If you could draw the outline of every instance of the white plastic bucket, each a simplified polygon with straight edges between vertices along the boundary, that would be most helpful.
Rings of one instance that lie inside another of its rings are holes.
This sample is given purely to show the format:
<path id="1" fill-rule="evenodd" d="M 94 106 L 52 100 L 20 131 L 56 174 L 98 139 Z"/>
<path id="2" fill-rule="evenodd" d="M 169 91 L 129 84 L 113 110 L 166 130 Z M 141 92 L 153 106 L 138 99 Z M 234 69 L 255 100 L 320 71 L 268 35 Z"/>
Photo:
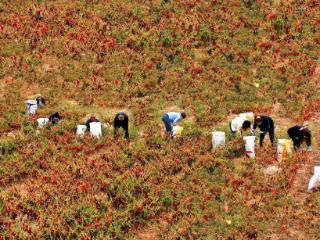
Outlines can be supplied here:
<path id="1" fill-rule="evenodd" d="M 243 113 L 240 113 L 239 116 L 245 119 L 250 121 L 254 120 L 254 113 L 252 112 L 247 112 Z"/>
<path id="2" fill-rule="evenodd" d="M 288 155 L 291 154 L 292 150 L 292 145 L 291 140 L 285 139 L 280 139 L 278 140 L 277 151 L 277 160 L 280 162 L 284 160 L 286 160 Z"/>
<path id="3" fill-rule="evenodd" d="M 34 115 L 36 113 L 37 107 L 37 101 L 35 100 L 27 100 L 26 102 L 27 110 L 27 114 L 32 115 Z"/>
<path id="4" fill-rule="evenodd" d="M 92 135 L 93 136 L 99 138 L 102 134 L 102 129 L 101 122 L 91 122 L 90 125 L 90 132 Z"/>
<path id="5" fill-rule="evenodd" d="M 181 135 L 183 130 L 183 127 L 179 126 L 173 126 L 173 127 L 172 131 L 174 139 L 176 137 L 182 136 Z"/>
<path id="6" fill-rule="evenodd" d="M 245 153 L 251 158 L 255 158 L 255 136 L 247 136 L 243 137 L 243 139 L 245 142 Z"/>
<path id="7" fill-rule="evenodd" d="M 213 148 L 224 146 L 225 146 L 226 142 L 226 136 L 225 132 L 212 132 L 212 142 Z"/>
<path id="8" fill-rule="evenodd" d="M 76 134 L 79 136 L 83 136 L 85 133 L 87 129 L 86 125 L 79 125 L 77 126 L 77 130 Z"/>
<path id="9" fill-rule="evenodd" d="M 41 118 L 37 119 L 38 124 L 38 128 L 43 128 L 48 124 L 49 120 L 48 118 Z"/>
<path id="10" fill-rule="evenodd" d="M 320 166 L 315 166 L 314 170 L 314 174 L 309 181 L 308 187 L 308 191 L 310 191 L 315 188 L 320 187 Z"/>

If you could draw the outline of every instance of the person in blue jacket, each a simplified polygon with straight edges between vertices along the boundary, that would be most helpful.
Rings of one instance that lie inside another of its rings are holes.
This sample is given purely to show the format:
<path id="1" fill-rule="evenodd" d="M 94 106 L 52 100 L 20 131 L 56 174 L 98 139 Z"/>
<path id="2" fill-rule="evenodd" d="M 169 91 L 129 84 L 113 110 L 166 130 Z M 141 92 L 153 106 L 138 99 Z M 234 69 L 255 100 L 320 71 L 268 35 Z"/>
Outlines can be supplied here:
<path id="1" fill-rule="evenodd" d="M 167 112 L 169 113 L 165 113 L 162 117 L 162 120 L 165 126 L 167 134 L 168 133 L 172 133 L 172 126 L 177 126 L 177 125 L 181 120 L 186 118 L 186 114 L 183 112 Z"/>
<path id="2" fill-rule="evenodd" d="M 256 128 L 259 128 L 260 130 L 260 139 L 259 144 L 260 142 L 260 148 L 261 146 L 262 148 L 264 139 L 267 133 L 269 133 L 269 135 L 272 147 L 274 145 L 275 137 L 275 127 L 274 122 L 272 118 L 268 116 L 258 115 L 259 116 L 255 116 L 253 128 L 251 132 L 252 136 L 253 135 Z"/>

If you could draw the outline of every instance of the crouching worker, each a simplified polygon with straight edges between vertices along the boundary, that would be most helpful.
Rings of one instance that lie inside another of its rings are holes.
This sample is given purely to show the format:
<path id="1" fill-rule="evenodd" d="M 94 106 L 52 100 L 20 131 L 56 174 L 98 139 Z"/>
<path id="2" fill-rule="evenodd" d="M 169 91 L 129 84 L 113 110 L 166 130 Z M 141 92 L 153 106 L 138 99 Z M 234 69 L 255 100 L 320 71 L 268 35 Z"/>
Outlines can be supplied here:
<path id="1" fill-rule="evenodd" d="M 260 147 L 264 146 L 263 145 L 263 142 L 266 134 L 269 133 L 269 137 L 271 142 L 272 147 L 274 145 L 275 135 L 275 128 L 273 119 L 271 117 L 267 116 L 257 115 L 259 116 L 255 116 L 253 128 L 251 132 L 252 135 L 254 135 L 254 132 L 257 127 L 260 129 L 260 141 L 259 139 Z"/>
<path id="2" fill-rule="evenodd" d="M 118 135 L 117 133 L 119 128 L 122 128 L 124 131 L 124 137 L 127 139 L 129 139 L 129 131 L 128 126 L 129 118 L 127 114 L 123 112 L 119 113 L 117 113 L 114 119 L 114 138 L 116 139 Z"/>
<path id="3" fill-rule="evenodd" d="M 99 118 L 98 120 L 95 114 L 92 114 L 90 118 L 87 120 L 85 126 L 86 124 L 87 129 L 86 129 L 89 133 L 90 131 L 90 123 L 96 122 L 100 122 Z"/>
<path id="4" fill-rule="evenodd" d="M 49 116 L 49 120 L 53 125 L 58 124 L 58 122 L 63 118 L 58 114 L 60 113 L 57 112 L 53 113 L 53 114 Z"/>
<path id="5" fill-rule="evenodd" d="M 243 131 L 245 131 L 249 130 L 251 126 L 251 122 L 245 118 L 240 116 L 237 116 L 237 117 L 232 120 L 231 119 L 230 126 L 231 133 L 233 137 L 237 134 L 242 135 Z"/>
<path id="6" fill-rule="evenodd" d="M 298 126 L 298 125 L 288 129 L 288 134 L 290 138 L 291 138 L 294 144 L 294 148 L 295 150 L 299 150 L 301 145 L 305 140 L 306 142 L 308 151 L 312 151 L 311 140 L 311 132 L 307 127 L 303 126 Z"/>
<path id="7" fill-rule="evenodd" d="M 177 125 L 181 120 L 186 118 L 186 114 L 183 112 L 167 112 L 169 113 L 165 113 L 162 117 L 162 120 L 165 126 L 166 130 L 166 131 L 168 134 L 172 134 L 173 133 L 172 129 L 173 131 L 172 124 L 173 126 L 177 126 Z"/>

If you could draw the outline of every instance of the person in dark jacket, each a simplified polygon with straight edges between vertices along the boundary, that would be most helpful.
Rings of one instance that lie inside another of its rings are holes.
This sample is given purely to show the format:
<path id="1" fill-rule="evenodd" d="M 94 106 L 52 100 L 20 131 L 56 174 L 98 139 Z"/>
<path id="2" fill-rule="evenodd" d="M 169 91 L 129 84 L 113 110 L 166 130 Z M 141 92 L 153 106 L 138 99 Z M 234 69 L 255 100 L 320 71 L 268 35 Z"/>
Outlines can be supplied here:
<path id="1" fill-rule="evenodd" d="M 46 105 L 46 102 L 44 97 L 40 95 L 38 95 L 37 99 L 36 97 L 37 105 L 40 107 L 42 107 Z"/>
<path id="2" fill-rule="evenodd" d="M 117 113 L 114 119 L 114 137 L 117 138 L 117 132 L 119 128 L 123 128 L 125 134 L 125 138 L 128 139 L 129 139 L 129 130 L 128 128 L 129 118 L 127 114 L 123 112 L 119 112 L 121 113 Z"/>
<path id="3" fill-rule="evenodd" d="M 288 129 L 288 133 L 289 137 L 293 140 L 295 150 L 299 150 L 301 145 L 305 140 L 307 145 L 307 150 L 310 151 L 312 150 L 311 143 L 311 132 L 308 128 L 304 126 L 299 126 L 297 125 Z"/>
<path id="4" fill-rule="evenodd" d="M 90 132 L 90 123 L 95 122 L 100 122 L 99 118 L 98 120 L 95 114 L 92 114 L 90 118 L 87 120 L 85 124 L 87 128 L 86 130 L 89 132 Z"/>
<path id="5" fill-rule="evenodd" d="M 57 112 L 53 113 L 53 114 L 49 116 L 49 121 L 54 125 L 58 123 L 62 118 L 58 112 Z"/>
<path id="6" fill-rule="evenodd" d="M 260 130 L 260 139 L 259 143 L 261 148 L 263 146 L 263 142 L 266 134 L 269 133 L 271 144 L 273 146 L 275 138 L 275 129 L 274 122 L 272 118 L 268 116 L 258 115 L 259 116 L 255 116 L 253 128 L 251 133 L 253 135 L 256 128 L 258 127 Z"/>

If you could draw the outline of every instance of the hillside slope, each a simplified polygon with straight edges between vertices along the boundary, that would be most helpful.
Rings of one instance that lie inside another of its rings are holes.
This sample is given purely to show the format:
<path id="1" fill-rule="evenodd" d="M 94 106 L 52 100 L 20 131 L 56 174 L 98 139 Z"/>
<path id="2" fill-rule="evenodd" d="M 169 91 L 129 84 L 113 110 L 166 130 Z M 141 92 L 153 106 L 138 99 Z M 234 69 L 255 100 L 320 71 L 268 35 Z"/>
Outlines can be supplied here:
<path id="1" fill-rule="evenodd" d="M 0 238 L 31 239 L 148 239 L 317 239 L 319 226 L 319 192 L 303 195 L 302 203 L 296 204 L 298 192 L 303 192 L 303 186 L 296 183 L 304 173 L 310 173 L 318 155 L 301 152 L 280 165 L 282 172 L 272 176 L 264 176 L 263 169 L 271 164 L 276 164 L 274 148 L 257 149 L 257 159 L 250 160 L 243 156 L 242 139 L 229 140 L 225 149 L 210 152 L 211 140 L 210 132 L 214 129 L 228 131 L 228 120 L 233 114 L 248 111 L 273 115 L 276 121 L 277 137 L 287 137 L 286 128 L 292 124 L 309 122 L 310 127 L 316 133 L 320 103 L 320 58 L 320 2 L 316 0 L 274 1 L 247 0 L 212 1 L 180 0 L 72 0 L 12 0 L 0 2 L 0 180 Z M 165 110 L 186 110 L 187 118 L 184 122 L 184 135 L 174 141 L 168 141 L 162 137 L 161 115 Z M 98 140 L 75 138 L 74 128 L 94 111 L 104 123 L 103 137 Z M 111 126 L 114 114 L 119 111 L 127 111 L 130 118 L 131 143 L 113 140 Z M 24 101 L 38 93 L 44 94 L 49 104 L 38 111 L 37 116 L 25 116 Z M 58 110 L 65 118 L 60 124 L 36 133 L 36 119 L 47 115 Z M 314 148 L 317 152 L 317 135 L 314 139 Z"/>

